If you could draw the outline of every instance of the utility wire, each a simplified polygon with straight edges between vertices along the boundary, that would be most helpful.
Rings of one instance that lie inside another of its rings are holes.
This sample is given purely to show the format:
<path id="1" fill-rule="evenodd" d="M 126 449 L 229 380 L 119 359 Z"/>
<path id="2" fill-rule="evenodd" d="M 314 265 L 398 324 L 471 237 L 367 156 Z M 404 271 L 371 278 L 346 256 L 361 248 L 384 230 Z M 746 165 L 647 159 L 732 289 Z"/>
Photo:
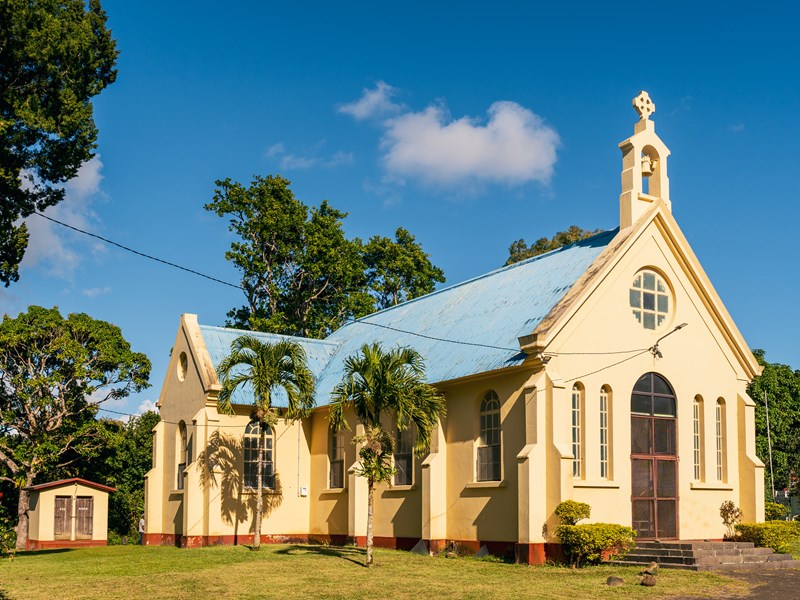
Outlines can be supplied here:
<path id="1" fill-rule="evenodd" d="M 39 212 L 34 212 L 38 216 L 77 232 L 102 241 L 136 255 L 204 278 L 230 287 L 244 291 L 240 285 L 234 284 L 177 264 L 139 251 L 94 233 L 89 232 L 56 219 Z M 518 354 L 522 351 L 518 348 L 510 348 L 438 337 L 363 320 L 355 320 L 350 323 L 357 323 L 385 329 L 409 335 L 440 342 L 512 352 Z M 630 350 L 605 352 L 543 352 L 543 356 L 579 356 L 629 354 L 639 352 L 645 349 L 634 349 Z"/>
<path id="2" fill-rule="evenodd" d="M 136 250 L 101 236 L 81 229 L 63 222 L 39 212 L 35 212 L 36 215 L 67 228 L 117 247 L 134 254 L 181 270 L 236 289 L 243 290 L 241 286 L 207 275 L 197 271 L 145 253 Z"/>

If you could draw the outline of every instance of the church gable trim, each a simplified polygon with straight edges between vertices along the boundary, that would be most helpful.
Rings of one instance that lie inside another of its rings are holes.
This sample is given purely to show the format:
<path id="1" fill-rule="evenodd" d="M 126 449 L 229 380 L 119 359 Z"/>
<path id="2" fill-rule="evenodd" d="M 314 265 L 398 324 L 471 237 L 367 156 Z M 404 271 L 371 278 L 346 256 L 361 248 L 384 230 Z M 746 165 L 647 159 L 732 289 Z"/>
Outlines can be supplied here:
<path id="1" fill-rule="evenodd" d="M 564 297 L 539 324 L 530 335 L 519 339 L 522 349 L 533 355 L 542 354 L 554 341 L 567 324 L 586 303 L 590 297 L 623 258 L 641 238 L 651 223 L 654 223 L 678 264 L 687 276 L 711 318 L 749 380 L 761 373 L 761 368 L 729 314 L 666 205 L 658 199 L 651 210 L 640 218 L 634 226 L 621 230 Z"/>

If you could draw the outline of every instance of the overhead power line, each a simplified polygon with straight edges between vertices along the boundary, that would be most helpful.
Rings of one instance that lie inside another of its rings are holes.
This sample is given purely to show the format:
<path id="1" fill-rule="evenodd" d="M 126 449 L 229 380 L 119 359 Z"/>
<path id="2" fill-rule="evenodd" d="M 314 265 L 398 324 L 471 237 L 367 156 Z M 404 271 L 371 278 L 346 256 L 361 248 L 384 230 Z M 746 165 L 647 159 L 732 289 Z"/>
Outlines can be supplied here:
<path id="1" fill-rule="evenodd" d="M 210 276 L 200 272 L 157 257 L 141 252 L 119 243 L 101 236 L 97 234 L 89 232 L 63 222 L 39 212 L 33 213 L 43 218 L 79 233 L 86 235 L 122 249 L 126 251 L 144 258 L 167 265 L 221 284 L 241 290 L 244 290 L 241 286 Z"/>

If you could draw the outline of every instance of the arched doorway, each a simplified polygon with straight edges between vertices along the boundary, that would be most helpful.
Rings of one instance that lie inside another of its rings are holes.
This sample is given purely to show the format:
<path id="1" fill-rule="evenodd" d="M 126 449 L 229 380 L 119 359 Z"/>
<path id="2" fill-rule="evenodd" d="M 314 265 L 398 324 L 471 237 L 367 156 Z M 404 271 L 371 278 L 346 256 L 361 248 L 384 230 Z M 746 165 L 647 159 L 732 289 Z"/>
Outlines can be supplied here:
<path id="1" fill-rule="evenodd" d="M 638 539 L 678 539 L 677 435 L 677 404 L 675 395 L 669 383 L 662 376 L 651 372 L 640 377 L 633 389 L 631 400 L 631 443 L 633 528 L 637 531 Z"/>

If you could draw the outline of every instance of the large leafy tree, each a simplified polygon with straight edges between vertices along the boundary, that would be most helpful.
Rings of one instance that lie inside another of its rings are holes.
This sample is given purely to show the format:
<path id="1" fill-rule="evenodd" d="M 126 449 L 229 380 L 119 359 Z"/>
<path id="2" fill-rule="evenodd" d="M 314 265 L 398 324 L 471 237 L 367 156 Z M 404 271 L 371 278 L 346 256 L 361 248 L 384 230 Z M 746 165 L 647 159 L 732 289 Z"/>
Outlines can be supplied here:
<path id="1" fill-rule="evenodd" d="M 215 182 L 218 187 L 212 201 L 205 208 L 229 219 L 229 229 L 239 237 L 225 255 L 242 274 L 241 284 L 248 304 L 229 313 L 230 325 L 242 328 L 309 337 L 322 337 L 351 317 L 367 313 L 372 302 L 364 290 L 364 273 L 358 245 L 345 238 L 341 220 L 347 216 L 324 202 L 317 208 L 310 209 L 296 198 L 289 187 L 290 182 L 279 176 L 256 176 L 249 187 L 228 179 Z"/>
<path id="2" fill-rule="evenodd" d="M 433 266 L 412 235 L 402 228 L 397 230 L 396 240 L 374 236 L 366 246 L 358 238 L 348 239 L 343 232 L 343 221 L 347 215 L 324 201 L 317 207 L 310 208 L 296 198 L 290 188 L 290 182 L 279 176 L 254 177 L 249 187 L 228 179 L 216 182 L 217 187 L 212 202 L 204 207 L 229 221 L 229 230 L 237 236 L 226 256 L 241 273 L 246 305 L 230 310 L 228 325 L 240 328 L 307 337 L 323 337 L 349 320 L 396 303 L 433 291 L 436 282 L 445 280 L 441 270 Z"/>
<path id="3" fill-rule="evenodd" d="M 333 390 L 330 412 L 331 426 L 334 430 L 350 427 L 345 414 L 352 409 L 356 418 L 364 427 L 364 435 L 355 439 L 361 446 L 359 451 L 360 465 L 357 474 L 366 478 L 368 487 L 368 506 L 366 566 L 373 565 L 373 520 L 374 488 L 377 483 L 390 482 L 394 470 L 391 459 L 393 451 L 393 433 L 395 429 L 402 431 L 412 428 L 415 433 L 414 451 L 418 455 L 425 453 L 430 445 L 432 431 L 446 412 L 445 401 L 435 388 L 426 382 L 424 361 L 418 352 L 410 348 L 396 348 L 386 352 L 377 344 L 365 344 L 358 354 L 346 358 L 343 379 Z"/>
<path id="4" fill-rule="evenodd" d="M 115 80 L 117 51 L 99 0 L 9 0 L 0 0 L 0 279 L 6 286 L 19 279 L 18 267 L 27 246 L 28 231 L 18 220 L 61 202 L 65 190 L 60 184 L 74 177 L 80 165 L 92 157 L 97 138 L 91 99 Z"/>
<path id="5" fill-rule="evenodd" d="M 445 278 L 442 270 L 432 264 L 429 257 L 416 242 L 415 237 L 404 228 L 397 228 L 394 239 L 378 236 L 371 237 L 364 251 L 369 287 L 376 300 L 377 308 L 382 309 L 434 291 L 435 284 L 444 282 Z"/>
<path id="6" fill-rule="evenodd" d="M 23 549 L 27 543 L 29 495 L 25 488 L 35 483 L 39 476 L 57 474 L 96 450 L 101 442 L 95 417 L 98 405 L 108 399 L 119 399 L 147 387 L 151 365 L 146 356 L 132 351 L 118 327 L 80 313 L 71 314 L 65 319 L 58 310 L 33 306 L 15 318 L 5 316 L 0 324 L 0 480 L 13 484 L 18 492 L 17 515 L 17 547 Z"/>
<path id="7" fill-rule="evenodd" d="M 571 225 L 566 231 L 559 231 L 551 238 L 542 237 L 535 242 L 529 245 L 522 239 L 516 241 L 511 244 L 509 248 L 509 257 L 504 265 L 509 265 L 556 249 L 590 237 L 602 232 L 601 228 L 593 231 L 583 229 L 575 225 Z"/>
<path id="8" fill-rule="evenodd" d="M 314 405 L 315 379 L 307 365 L 305 350 L 298 344 L 289 340 L 272 343 L 264 342 L 253 336 L 243 335 L 233 340 L 230 354 L 221 361 L 217 368 L 222 387 L 219 397 L 220 410 L 229 414 L 233 413 L 232 396 L 236 388 L 245 387 L 252 391 L 254 404 L 252 420 L 259 423 L 259 432 L 257 450 L 257 483 L 254 521 L 254 548 L 258 549 L 260 545 L 263 505 L 264 441 L 265 430 L 276 423 L 281 411 L 272 406 L 272 394 L 278 388 L 284 389 L 288 400 L 283 416 L 290 421 L 304 417 Z"/>
<path id="9" fill-rule="evenodd" d="M 767 498 L 772 498 L 772 491 L 770 487 L 769 454 L 767 430 L 767 402 L 769 413 L 769 421 L 775 489 L 787 488 L 797 493 L 800 474 L 800 438 L 797 433 L 800 429 L 800 370 L 794 370 L 788 365 L 766 362 L 764 350 L 753 350 L 760 365 L 764 367 L 761 375 L 756 376 L 748 388 L 748 393 L 756 404 L 756 447 L 758 456 L 767 466 L 765 471 Z"/>

